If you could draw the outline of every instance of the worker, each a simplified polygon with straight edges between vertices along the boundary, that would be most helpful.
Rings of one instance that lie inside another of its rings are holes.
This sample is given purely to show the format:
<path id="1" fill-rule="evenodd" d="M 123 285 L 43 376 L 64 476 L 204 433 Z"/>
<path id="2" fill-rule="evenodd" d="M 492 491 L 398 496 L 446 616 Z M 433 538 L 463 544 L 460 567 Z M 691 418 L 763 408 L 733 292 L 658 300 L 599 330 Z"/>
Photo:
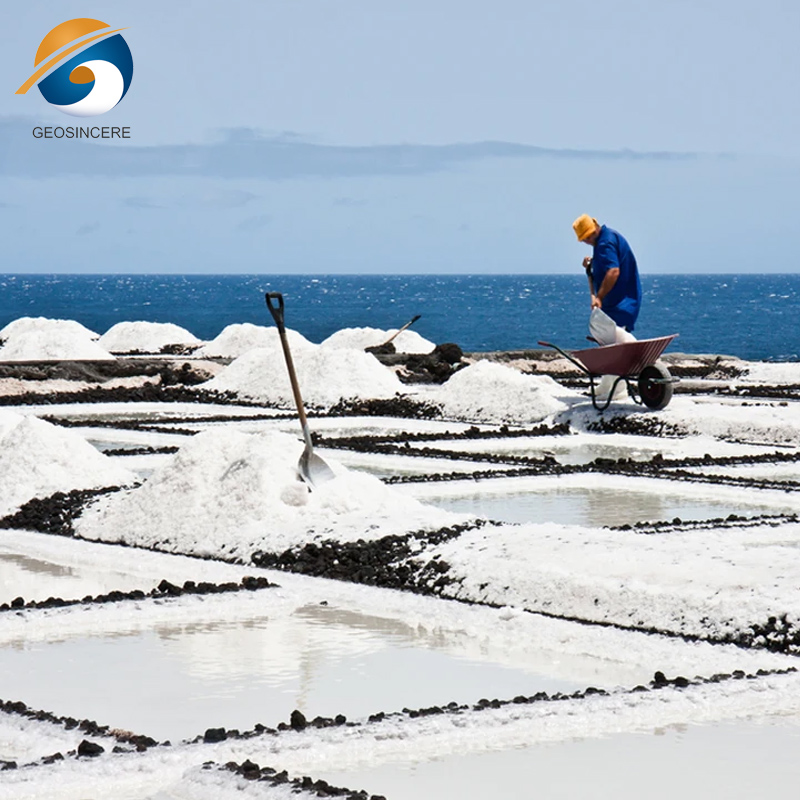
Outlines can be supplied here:
<path id="1" fill-rule="evenodd" d="M 616 231 L 598 222 L 586 213 L 574 220 L 573 227 L 578 240 L 593 246 L 593 255 L 583 259 L 583 265 L 590 279 L 591 299 L 591 309 L 599 308 L 620 327 L 632 333 L 640 309 L 642 292 L 636 259 L 626 239 Z"/>

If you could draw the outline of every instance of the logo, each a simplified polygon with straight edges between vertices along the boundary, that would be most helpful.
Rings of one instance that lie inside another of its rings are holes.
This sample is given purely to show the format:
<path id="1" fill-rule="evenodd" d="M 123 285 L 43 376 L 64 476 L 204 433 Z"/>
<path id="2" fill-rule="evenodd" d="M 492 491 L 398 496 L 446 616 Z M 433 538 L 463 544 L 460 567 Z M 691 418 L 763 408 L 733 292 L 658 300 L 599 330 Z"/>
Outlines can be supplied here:
<path id="1" fill-rule="evenodd" d="M 36 83 L 46 101 L 62 112 L 77 117 L 90 117 L 106 113 L 116 106 L 129 90 L 133 73 L 133 62 L 130 50 L 119 29 L 111 30 L 109 25 L 98 20 L 86 18 L 68 20 L 52 29 L 44 38 L 38 48 L 35 61 L 36 72 L 17 90 L 16 94 L 26 94 Z"/>

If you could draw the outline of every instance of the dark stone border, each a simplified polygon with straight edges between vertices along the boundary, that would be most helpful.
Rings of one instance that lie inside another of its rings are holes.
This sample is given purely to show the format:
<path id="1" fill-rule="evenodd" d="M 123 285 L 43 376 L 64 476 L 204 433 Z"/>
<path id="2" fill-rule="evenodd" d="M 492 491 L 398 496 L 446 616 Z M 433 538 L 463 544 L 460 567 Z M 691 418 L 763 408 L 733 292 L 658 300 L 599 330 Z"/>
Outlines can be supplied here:
<path id="1" fill-rule="evenodd" d="M 9 603 L 5 602 L 0 605 L 0 612 L 18 611 L 34 609 L 59 608 L 82 605 L 93 605 L 134 600 L 155 599 L 167 597 L 178 597 L 184 595 L 205 595 L 257 590 L 278 587 L 263 577 L 244 576 L 239 583 L 231 582 L 222 583 L 186 581 L 180 586 L 172 583 L 166 579 L 162 579 L 156 587 L 148 592 L 140 590 L 122 591 L 113 590 L 108 593 L 95 596 L 88 595 L 81 599 L 65 599 L 51 597 L 42 601 L 26 601 L 19 596 Z"/>
<path id="2" fill-rule="evenodd" d="M 601 415 L 596 419 L 590 421 L 585 428 L 590 432 L 609 433 L 616 433 L 646 436 L 658 438 L 685 438 L 686 430 L 679 426 L 667 423 L 656 415 L 640 416 L 614 416 L 606 417 Z M 633 414 L 642 414 L 637 409 Z"/>
<path id="3" fill-rule="evenodd" d="M 293 412 L 284 411 L 284 413 L 232 415 L 217 414 L 213 415 L 193 417 L 189 416 L 161 417 L 157 419 L 141 419 L 133 420 L 129 419 L 111 420 L 96 419 L 92 417 L 81 418 L 55 417 L 46 415 L 40 416 L 42 420 L 61 427 L 71 428 L 76 427 L 94 427 L 127 430 L 142 430 L 149 432 L 156 426 L 162 426 L 176 424 L 194 424 L 241 421 L 257 421 L 292 420 L 296 416 Z M 173 432 L 178 429 L 164 428 L 162 432 Z M 309 412 L 308 417 L 315 416 Z M 198 431 L 193 431 L 188 431 L 193 434 Z M 242 407 L 250 407 L 243 404 Z"/>
<path id="4" fill-rule="evenodd" d="M 299 710 L 292 711 L 289 722 L 280 722 L 275 728 L 257 724 L 252 730 L 241 732 L 235 729 L 209 728 L 203 734 L 184 741 L 184 744 L 217 743 L 228 740 L 245 740 L 264 735 L 277 736 L 287 731 L 301 732 L 307 729 L 322 729 L 334 727 L 363 728 L 369 725 L 395 719 L 414 719 L 447 714 L 458 715 L 467 712 L 476 712 L 516 705 L 569 701 L 579 701 L 594 696 L 623 696 L 672 688 L 677 689 L 736 680 L 754 680 L 764 677 L 794 674 L 798 669 L 793 667 L 761 669 L 751 674 L 739 669 L 729 673 L 718 673 L 708 677 L 696 676 L 691 679 L 681 676 L 667 678 L 663 672 L 657 670 L 648 685 L 638 685 L 628 689 L 610 691 L 592 686 L 569 693 L 556 692 L 552 694 L 542 691 L 529 696 L 520 695 L 506 700 L 482 698 L 473 704 L 462 704 L 451 702 L 425 708 L 414 709 L 404 708 L 400 711 L 392 712 L 379 711 L 369 715 L 366 721 L 348 721 L 344 715 L 338 714 L 334 718 L 318 717 L 310 720 Z"/>
<path id="5" fill-rule="evenodd" d="M 254 762 L 249 759 L 241 764 L 231 761 L 223 766 L 211 764 L 204 764 L 203 769 L 218 769 L 233 773 L 249 781 L 261 781 L 274 786 L 291 785 L 293 794 L 302 795 L 305 791 L 309 796 L 320 797 L 342 797 L 346 800 L 387 800 L 382 794 L 370 794 L 364 790 L 356 791 L 338 786 L 334 786 L 323 780 L 315 780 L 306 776 L 299 778 L 290 778 L 289 773 L 285 770 L 278 772 L 270 767 L 260 767 Z"/>
<path id="6" fill-rule="evenodd" d="M 428 420 L 441 418 L 441 409 L 437 404 L 415 401 L 405 395 L 399 394 L 392 398 L 384 399 L 347 399 L 341 400 L 329 409 L 326 416 L 333 417 L 365 416 L 370 417 L 390 417 Z"/>
<path id="7" fill-rule="evenodd" d="M 728 528 L 741 528 L 767 526 L 776 527 L 783 524 L 796 523 L 800 520 L 797 513 L 787 514 L 763 514 L 751 516 L 746 516 L 731 514 L 724 518 L 714 518 L 706 520 L 683 520 L 677 517 L 671 520 L 651 521 L 645 521 L 615 526 L 604 526 L 606 530 L 629 531 L 634 531 L 638 533 L 653 534 L 679 532 L 716 530 Z"/>
<path id="8" fill-rule="evenodd" d="M 74 535 L 73 523 L 82 513 L 88 502 L 100 496 L 120 491 L 122 487 L 112 486 L 98 489 L 74 490 L 67 492 L 57 492 L 45 498 L 34 498 L 23 504 L 17 512 L 0 519 L 0 529 L 19 529 L 30 530 L 62 536 L 70 537 Z"/>
<path id="9" fill-rule="evenodd" d="M 17 395 L 0 395 L 0 406 L 43 405 L 98 403 L 123 403 L 146 402 L 175 403 L 183 402 L 192 403 L 206 403 L 218 405 L 235 405 L 247 407 L 264 407 L 260 404 L 241 399 L 232 392 L 219 393 L 200 389 L 188 389 L 181 385 L 165 386 L 147 383 L 137 387 L 115 387 L 111 388 L 93 387 L 73 392 L 25 393 Z"/>
<path id="10" fill-rule="evenodd" d="M 311 434 L 315 444 L 329 448 L 349 449 L 367 452 L 375 445 L 425 441 L 450 441 L 517 438 L 529 438 L 568 435 L 571 430 L 569 424 L 562 423 L 551 426 L 541 425 L 531 428 L 510 428 L 506 425 L 484 431 L 473 425 L 463 432 L 407 432 L 384 435 L 367 435 L 328 437 L 318 434 Z"/>
<path id="11" fill-rule="evenodd" d="M 286 785 L 292 786 L 292 793 L 300 795 L 306 792 L 308 796 L 321 797 L 339 797 L 345 800 L 387 800 L 383 795 L 372 795 L 363 790 L 359 791 L 333 786 L 323 779 L 315 780 L 307 776 L 291 779 L 285 770 L 278 772 L 270 767 L 262 767 L 248 759 L 241 764 L 234 762 L 229 762 L 222 766 L 211 763 L 203 764 L 204 769 L 216 769 L 227 771 L 251 781 L 258 781 L 267 783 L 273 786 Z"/>
<path id="12" fill-rule="evenodd" d="M 107 456 L 126 456 L 145 455 L 168 454 L 174 454 L 180 449 L 176 446 L 166 446 L 156 447 L 140 446 L 142 447 L 118 448 L 114 448 L 100 451 Z"/>
<path id="13" fill-rule="evenodd" d="M 51 712 L 29 708 L 23 701 L 5 701 L 0 698 L 0 712 L 16 715 L 28 719 L 51 724 L 67 730 L 79 730 L 90 736 L 114 740 L 117 744 L 113 746 L 113 753 L 134 751 L 141 752 L 160 744 L 151 737 L 120 729 L 113 729 L 108 725 L 101 725 L 92 720 L 86 719 L 80 720 L 73 717 L 57 715 Z M 100 744 L 83 739 L 75 750 L 71 750 L 64 753 L 58 752 L 41 758 L 24 766 L 51 764 L 63 760 L 67 757 L 97 756 L 106 751 Z M 0 761 L 0 771 L 15 769 L 20 765 L 13 761 Z"/>
<path id="14" fill-rule="evenodd" d="M 433 532 L 420 531 L 401 535 L 391 535 L 368 541 L 361 539 L 354 542 L 323 541 L 289 549 L 280 554 L 257 551 L 251 557 L 255 566 L 361 584 L 404 590 L 424 595 L 439 594 L 451 580 L 447 575 L 451 565 L 437 557 L 431 559 L 425 558 L 425 548 L 459 537 L 463 532 L 483 527 L 487 522 L 479 519 L 476 523 L 445 527 Z"/>
<path id="15" fill-rule="evenodd" d="M 412 592 L 421 595 L 432 595 L 467 604 L 498 608 L 498 604 L 456 596 L 448 587 L 462 583 L 462 578 L 450 575 L 451 565 L 438 556 L 426 556 L 426 547 L 457 538 L 467 531 L 481 528 L 490 521 L 479 520 L 472 524 L 458 525 L 436 531 L 384 537 L 376 540 L 344 543 L 330 540 L 288 549 L 280 554 L 256 552 L 251 556 L 255 566 L 306 575 Z M 525 610 L 529 613 L 575 623 L 680 639 L 687 642 L 703 642 L 716 645 L 734 645 L 743 649 L 760 649 L 792 656 L 800 656 L 800 625 L 788 619 L 788 614 L 770 617 L 764 622 L 721 636 L 685 633 L 648 626 L 627 625 L 609 620 L 592 620 L 535 608 Z M 769 517 L 761 524 L 776 524 Z"/>
<path id="16" fill-rule="evenodd" d="M 480 458 L 470 458 L 470 454 L 462 454 L 458 451 L 426 450 L 422 448 L 395 448 L 393 454 L 430 457 L 438 452 L 443 460 L 477 460 L 500 464 L 519 461 L 524 465 L 516 468 L 466 472 L 432 473 L 421 475 L 395 475 L 383 479 L 386 484 L 453 481 L 462 480 L 481 480 L 489 478 L 527 477 L 597 473 L 630 477 L 660 478 L 675 481 L 682 481 L 791 492 L 800 490 L 800 481 L 763 479 L 687 471 L 684 467 L 701 467 L 800 462 L 800 453 L 786 453 L 778 452 L 755 455 L 716 457 L 710 456 L 668 459 L 657 453 L 648 461 L 638 461 L 628 458 L 615 459 L 599 457 L 586 464 L 562 464 L 550 455 L 542 458 L 513 456 L 508 457 L 491 454 L 471 454 Z"/>
<path id="17" fill-rule="evenodd" d="M 317 717 L 309 721 L 299 709 L 292 712 L 288 723 L 280 722 L 275 729 L 258 723 L 252 730 L 241 732 L 237 729 L 209 728 L 202 734 L 179 744 L 212 744 L 230 740 L 246 740 L 266 735 L 275 736 L 287 731 L 301 732 L 307 729 L 321 729 L 339 726 L 362 728 L 389 720 L 422 718 L 439 715 L 458 715 L 468 712 L 476 712 L 516 705 L 584 700 L 593 696 L 621 696 L 668 689 L 682 689 L 692 686 L 722 683 L 734 680 L 756 680 L 763 677 L 793 674 L 798 671 L 794 666 L 781 669 L 760 669 L 753 673 L 736 670 L 730 673 L 718 673 L 709 677 L 697 676 L 691 679 L 681 676 L 670 679 L 658 670 L 649 684 L 612 692 L 592 686 L 570 693 L 556 692 L 552 694 L 542 691 L 530 696 L 520 695 L 508 700 L 482 698 L 474 704 L 459 704 L 454 702 L 418 709 L 403 708 L 400 712 L 377 712 L 370 715 L 366 721 L 350 722 L 342 713 L 333 718 Z M 30 709 L 23 702 L 0 701 L 0 711 L 62 726 L 68 730 L 77 728 L 93 736 L 111 738 L 140 752 L 155 746 L 170 747 L 172 742 L 158 743 L 152 738 L 98 724 L 92 721 L 54 715 L 50 712 Z M 84 740 L 76 750 L 43 757 L 27 766 L 53 763 L 66 757 L 97 756 L 105 752 L 101 745 Z M 251 762 L 249 767 L 230 762 L 225 767 L 241 775 L 243 769 L 252 774 L 249 779 L 256 780 L 282 774 L 268 768 L 259 768 Z M 0 771 L 18 768 L 16 762 L 0 762 Z M 112 752 L 130 752 L 130 749 L 116 745 Z M 352 796 L 361 800 L 367 795 L 356 793 Z M 277 779 L 281 783 L 289 783 L 288 777 Z M 373 796 L 367 800 L 379 800 L 380 796 Z M 308 784 L 301 784 L 298 788 L 306 789 Z M 207 762 L 209 767 L 216 766 L 211 762 Z"/>

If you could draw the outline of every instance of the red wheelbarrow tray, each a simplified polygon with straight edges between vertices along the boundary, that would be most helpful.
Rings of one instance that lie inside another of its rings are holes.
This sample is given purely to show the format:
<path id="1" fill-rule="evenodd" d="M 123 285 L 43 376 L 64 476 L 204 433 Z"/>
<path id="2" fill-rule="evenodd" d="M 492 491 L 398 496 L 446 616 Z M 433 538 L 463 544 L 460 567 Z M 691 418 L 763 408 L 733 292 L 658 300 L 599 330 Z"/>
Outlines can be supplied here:
<path id="1" fill-rule="evenodd" d="M 637 375 L 647 366 L 656 362 L 659 357 L 670 343 L 678 334 L 663 337 L 595 347 L 576 351 L 572 351 L 571 355 L 583 364 L 589 374 L 597 376 L 604 375 L 629 376 Z"/>

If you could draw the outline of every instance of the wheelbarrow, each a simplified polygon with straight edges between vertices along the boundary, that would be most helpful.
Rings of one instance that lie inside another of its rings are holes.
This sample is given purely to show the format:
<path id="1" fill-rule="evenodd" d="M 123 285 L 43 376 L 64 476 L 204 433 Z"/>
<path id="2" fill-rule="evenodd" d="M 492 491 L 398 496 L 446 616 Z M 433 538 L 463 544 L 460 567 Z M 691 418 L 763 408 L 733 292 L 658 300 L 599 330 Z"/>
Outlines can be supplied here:
<path id="1" fill-rule="evenodd" d="M 554 349 L 566 358 L 589 378 L 592 403 L 596 410 L 602 411 L 608 408 L 620 383 L 624 381 L 629 395 L 635 402 L 656 410 L 665 408 L 673 396 L 673 384 L 678 380 L 673 378 L 666 366 L 656 361 L 677 334 L 664 337 L 600 346 L 568 353 L 552 343 L 538 341 L 539 345 Z M 605 375 L 617 376 L 605 400 L 599 399 L 596 393 L 595 380 Z"/>

